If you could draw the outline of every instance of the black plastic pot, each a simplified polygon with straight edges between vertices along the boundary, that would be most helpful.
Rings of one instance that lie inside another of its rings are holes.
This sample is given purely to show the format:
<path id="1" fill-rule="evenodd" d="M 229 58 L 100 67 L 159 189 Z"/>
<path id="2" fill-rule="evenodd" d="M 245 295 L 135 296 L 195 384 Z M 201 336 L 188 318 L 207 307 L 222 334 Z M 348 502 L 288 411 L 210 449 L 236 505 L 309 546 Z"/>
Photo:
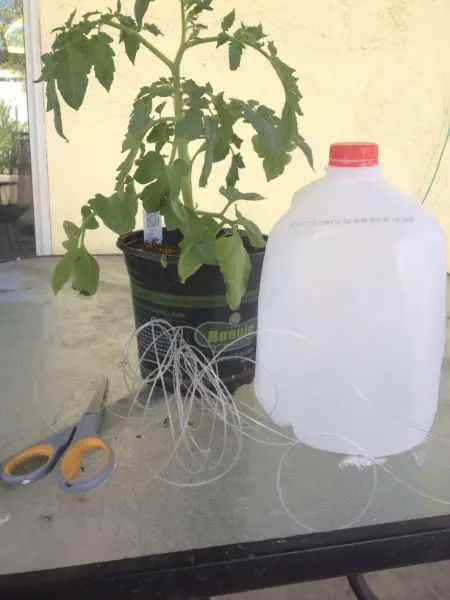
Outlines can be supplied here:
<path id="1" fill-rule="evenodd" d="M 251 249 L 250 256 L 252 268 L 247 292 L 238 311 L 233 311 L 227 306 L 225 285 L 218 266 L 203 266 L 183 284 L 178 280 L 178 257 L 167 257 L 167 267 L 161 264 L 162 254 L 141 249 L 143 244 L 143 231 L 137 231 L 121 236 L 116 245 L 123 252 L 130 279 L 136 327 L 140 327 L 154 318 L 163 319 L 174 325 L 187 325 L 198 331 L 185 329 L 185 338 L 189 344 L 198 349 L 205 355 L 212 358 L 211 346 L 215 354 L 232 342 L 229 350 L 220 354 L 220 359 L 217 363 L 220 377 L 231 391 L 253 380 L 255 366 L 248 359 L 255 359 L 256 349 L 256 336 L 247 334 L 256 333 L 258 296 L 264 253 L 264 249 Z M 144 377 L 155 369 L 156 355 L 151 349 L 155 347 L 151 328 L 146 328 L 138 338 L 138 350 L 141 360 L 141 370 Z M 163 245 L 175 246 L 180 238 L 177 232 L 164 232 Z M 162 336 L 156 341 L 158 356 L 162 356 L 169 340 Z M 165 379 L 165 384 L 171 388 L 170 377 Z"/>

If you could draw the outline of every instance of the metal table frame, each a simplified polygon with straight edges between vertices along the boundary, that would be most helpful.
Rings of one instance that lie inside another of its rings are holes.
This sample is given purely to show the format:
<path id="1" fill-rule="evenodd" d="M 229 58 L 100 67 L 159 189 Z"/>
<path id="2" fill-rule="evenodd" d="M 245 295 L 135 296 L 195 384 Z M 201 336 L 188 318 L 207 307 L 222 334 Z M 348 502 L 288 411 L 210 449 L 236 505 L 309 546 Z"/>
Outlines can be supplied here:
<path id="1" fill-rule="evenodd" d="M 46 599 L 51 596 L 68 600 L 93 597 L 97 600 L 111 600 L 190 598 L 197 599 L 264 588 L 275 587 L 327 578 L 347 576 L 354 591 L 364 600 L 375 599 L 359 574 L 368 572 L 450 559 L 450 515 L 416 520 L 298 536 L 202 549 L 195 549 L 178 552 L 49 570 L 0 576 L 0 596 L 6 600 L 27 599 L 31 600 Z"/>

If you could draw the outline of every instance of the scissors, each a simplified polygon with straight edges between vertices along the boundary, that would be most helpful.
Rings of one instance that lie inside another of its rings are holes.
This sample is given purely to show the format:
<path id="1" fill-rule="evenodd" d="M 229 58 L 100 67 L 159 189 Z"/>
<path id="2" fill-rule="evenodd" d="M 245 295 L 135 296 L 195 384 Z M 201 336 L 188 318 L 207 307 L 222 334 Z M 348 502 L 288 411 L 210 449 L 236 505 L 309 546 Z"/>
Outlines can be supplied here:
<path id="1" fill-rule="evenodd" d="M 114 454 L 110 446 L 98 436 L 102 421 L 109 385 L 108 379 L 103 377 L 102 382 L 96 390 L 86 411 L 77 423 L 29 447 L 12 458 L 3 466 L 0 476 L 6 483 L 14 485 L 25 485 L 42 479 L 55 469 L 56 482 L 61 489 L 67 492 L 81 492 L 94 489 L 110 475 L 114 466 Z M 75 480 L 80 471 L 84 457 L 93 450 L 102 450 L 106 459 L 102 470 L 94 477 L 86 481 L 75 482 Z M 26 464 L 34 459 L 45 459 L 45 464 L 41 464 L 36 468 L 26 471 Z"/>

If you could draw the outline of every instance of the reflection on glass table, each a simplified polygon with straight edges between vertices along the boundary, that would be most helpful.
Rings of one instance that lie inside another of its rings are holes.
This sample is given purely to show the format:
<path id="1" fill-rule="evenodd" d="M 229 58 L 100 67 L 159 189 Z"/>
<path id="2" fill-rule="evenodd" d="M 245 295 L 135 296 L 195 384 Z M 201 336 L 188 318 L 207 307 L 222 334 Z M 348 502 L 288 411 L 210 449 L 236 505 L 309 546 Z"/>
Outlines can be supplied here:
<path id="1" fill-rule="evenodd" d="M 102 436 L 111 445 L 116 457 L 116 469 L 102 487 L 85 494 L 63 494 L 50 478 L 20 488 L 0 485 L 0 592 L 29 594 L 30 598 L 56 590 L 68 596 L 90 589 L 99 598 L 148 597 L 150 589 L 159 597 L 202 597 L 342 575 L 350 576 L 367 571 L 450 558 L 450 489 L 449 482 L 450 382 L 448 359 L 444 362 L 439 413 L 427 442 L 410 452 L 377 461 L 320 451 L 296 442 L 290 429 L 278 428 L 258 405 L 250 386 L 239 388 L 225 420 L 200 402 L 184 407 L 175 400 L 165 401 L 155 392 L 146 408 L 147 388 L 131 396 L 123 380 L 123 351 L 134 328 L 128 283 L 121 257 L 101 257 L 102 281 L 99 293 L 93 298 L 76 296 L 69 288 L 54 298 L 48 285 L 56 259 L 33 259 L 0 264 L 0 380 L 3 386 L 0 407 L 0 461 L 52 432 L 78 420 L 102 373 L 110 378 L 111 387 Z M 135 345 L 130 344 L 129 365 L 136 366 Z"/>

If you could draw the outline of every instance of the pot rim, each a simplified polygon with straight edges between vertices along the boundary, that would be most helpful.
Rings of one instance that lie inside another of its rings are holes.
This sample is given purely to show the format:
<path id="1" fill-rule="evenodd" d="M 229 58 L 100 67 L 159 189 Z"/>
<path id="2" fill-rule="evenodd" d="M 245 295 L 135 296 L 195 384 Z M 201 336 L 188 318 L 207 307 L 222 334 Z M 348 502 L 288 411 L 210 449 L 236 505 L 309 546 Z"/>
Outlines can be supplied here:
<path id="1" fill-rule="evenodd" d="M 143 237 L 144 230 L 140 229 L 141 230 L 134 230 L 125 234 L 120 235 L 117 240 L 116 245 L 123 253 L 141 258 L 160 262 L 163 255 L 161 252 L 152 252 L 132 247 L 131 243 L 135 242 L 137 236 Z M 251 246 L 252 250 L 249 254 L 250 259 L 258 257 L 265 253 L 266 248 L 255 248 Z M 166 259 L 168 263 L 177 264 L 179 260 L 179 256 L 173 256 L 169 255 Z M 267 241 L 268 236 L 264 235 L 263 237 Z M 162 231 L 167 231 L 165 227 Z"/>
<path id="2" fill-rule="evenodd" d="M 138 236 L 143 238 L 144 231 L 142 230 L 135 230 L 119 236 L 116 242 L 116 246 L 125 254 L 135 256 L 139 258 L 161 262 L 163 255 L 161 252 L 152 252 L 133 247 L 131 244 L 135 242 L 137 237 Z M 167 256 L 167 262 L 170 263 L 177 264 L 180 256 Z"/>

